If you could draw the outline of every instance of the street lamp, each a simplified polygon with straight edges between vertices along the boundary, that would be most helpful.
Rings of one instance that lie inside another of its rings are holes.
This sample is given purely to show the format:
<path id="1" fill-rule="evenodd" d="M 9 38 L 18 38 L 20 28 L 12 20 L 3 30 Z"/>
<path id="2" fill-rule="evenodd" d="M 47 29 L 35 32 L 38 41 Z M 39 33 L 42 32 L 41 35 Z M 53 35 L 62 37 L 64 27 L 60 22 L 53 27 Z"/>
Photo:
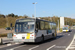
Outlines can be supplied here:
<path id="1" fill-rule="evenodd" d="M 34 4 L 34 12 L 36 18 L 36 6 L 37 2 L 31 4 Z"/>
<path id="2" fill-rule="evenodd" d="M 7 24 L 7 28 L 8 26 L 8 17 L 6 15 Z"/>
<path id="3" fill-rule="evenodd" d="M 59 30 L 59 19 L 58 21 L 58 32 Z"/>

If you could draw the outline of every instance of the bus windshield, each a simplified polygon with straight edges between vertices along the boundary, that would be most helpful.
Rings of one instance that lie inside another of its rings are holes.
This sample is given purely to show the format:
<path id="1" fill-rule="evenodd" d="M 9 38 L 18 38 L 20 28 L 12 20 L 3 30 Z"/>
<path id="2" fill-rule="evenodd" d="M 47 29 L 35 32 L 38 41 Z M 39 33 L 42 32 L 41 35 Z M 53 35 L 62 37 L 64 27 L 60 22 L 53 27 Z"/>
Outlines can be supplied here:
<path id="1" fill-rule="evenodd" d="M 34 22 L 16 22 L 15 27 L 15 32 L 22 33 L 34 32 Z"/>
<path id="2" fill-rule="evenodd" d="M 64 27 L 63 30 L 68 30 L 68 27 Z"/>

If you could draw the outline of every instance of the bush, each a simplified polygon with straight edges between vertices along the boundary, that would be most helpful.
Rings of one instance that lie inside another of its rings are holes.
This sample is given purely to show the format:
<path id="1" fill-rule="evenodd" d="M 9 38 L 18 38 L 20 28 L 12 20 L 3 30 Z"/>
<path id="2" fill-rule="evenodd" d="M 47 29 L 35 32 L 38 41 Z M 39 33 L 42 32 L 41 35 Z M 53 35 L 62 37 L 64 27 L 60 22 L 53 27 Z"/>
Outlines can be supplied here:
<path id="1" fill-rule="evenodd" d="M 62 32 L 62 28 L 60 28 L 60 32 Z"/>
<path id="2" fill-rule="evenodd" d="M 7 33 L 3 34 L 0 34 L 0 37 L 7 37 Z"/>
<path id="3" fill-rule="evenodd" d="M 7 37 L 7 34 L 9 33 L 4 33 L 6 34 L 0 34 L 0 37 Z M 13 37 L 13 34 L 12 35 Z"/>

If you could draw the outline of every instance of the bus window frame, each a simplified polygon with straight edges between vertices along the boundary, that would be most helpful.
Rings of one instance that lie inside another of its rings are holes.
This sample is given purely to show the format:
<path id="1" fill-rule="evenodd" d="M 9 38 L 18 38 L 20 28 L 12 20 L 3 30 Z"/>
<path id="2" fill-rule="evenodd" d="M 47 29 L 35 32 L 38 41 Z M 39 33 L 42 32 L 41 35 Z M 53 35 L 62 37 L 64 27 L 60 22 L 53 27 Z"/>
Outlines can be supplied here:
<path id="1" fill-rule="evenodd" d="M 44 21 L 40 21 L 40 31 L 41 30 L 45 30 L 45 22 Z M 41 25 L 42 23 L 41 22 L 43 22 L 43 27 L 44 25 L 43 29 L 41 29 L 42 26 Z"/>

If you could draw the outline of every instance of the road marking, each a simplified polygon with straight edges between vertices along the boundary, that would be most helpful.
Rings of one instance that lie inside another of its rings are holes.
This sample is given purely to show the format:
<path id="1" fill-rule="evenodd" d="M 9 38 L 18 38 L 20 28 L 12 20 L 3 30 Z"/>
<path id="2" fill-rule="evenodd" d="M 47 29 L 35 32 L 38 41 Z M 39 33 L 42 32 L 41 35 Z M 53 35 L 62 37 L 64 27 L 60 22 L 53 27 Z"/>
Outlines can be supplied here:
<path id="1" fill-rule="evenodd" d="M 9 47 L 6 45 L 5 45 L 1 47 L 0 45 L 0 48 Z M 14 45 L 16 44 L 11 44 Z"/>
<path id="2" fill-rule="evenodd" d="M 47 50 L 51 49 L 57 45 L 54 45 L 46 49 Z"/>
<path id="3" fill-rule="evenodd" d="M 20 43 L 16 43 L 14 44 L 18 44 Z"/>
<path id="4" fill-rule="evenodd" d="M 34 49 L 38 47 L 39 47 L 39 45 L 34 47 L 33 47 L 28 50 L 30 50 Z"/>
<path id="5" fill-rule="evenodd" d="M 8 46 L 19 45 L 17 44 L 8 44 L 6 45 L 0 46 L 0 48 L 8 47 Z M 19 44 L 20 44 L 20 43 L 19 42 Z"/>
<path id="6" fill-rule="evenodd" d="M 70 34 L 67 35 L 70 36 Z"/>
<path id="7" fill-rule="evenodd" d="M 67 50 L 72 49 L 74 48 L 70 46 L 73 44 L 75 37 L 75 33 L 74 36 L 71 42 L 67 48 L 65 49 Z"/>
<path id="8" fill-rule="evenodd" d="M 7 46 L 11 46 L 11 44 L 7 44 Z"/>
<path id="9" fill-rule="evenodd" d="M 16 47 L 9 49 L 5 49 L 8 50 L 12 50 L 22 47 L 27 45 L 23 45 L 21 46 Z"/>
<path id="10" fill-rule="evenodd" d="M 68 49 L 75 49 L 75 47 L 71 47 Z"/>
<path id="11" fill-rule="evenodd" d="M 71 46 L 75 46 L 75 45 L 71 45 Z"/>
<path id="12" fill-rule="evenodd" d="M 66 48 L 66 46 L 56 46 L 53 48 Z"/>

